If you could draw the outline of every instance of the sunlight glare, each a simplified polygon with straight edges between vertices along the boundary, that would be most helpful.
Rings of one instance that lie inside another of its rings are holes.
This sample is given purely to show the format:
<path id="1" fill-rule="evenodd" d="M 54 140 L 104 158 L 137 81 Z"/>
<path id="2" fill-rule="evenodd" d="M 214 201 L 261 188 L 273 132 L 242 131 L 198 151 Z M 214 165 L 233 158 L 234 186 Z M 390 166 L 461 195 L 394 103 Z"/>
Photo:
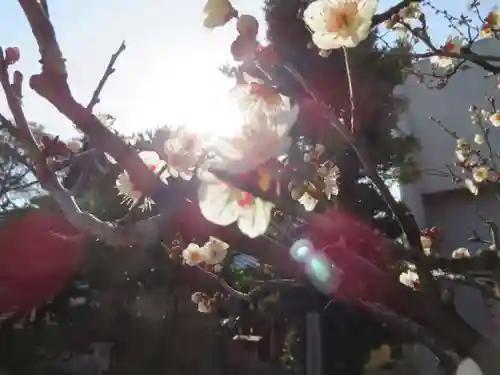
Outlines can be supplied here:
<path id="1" fill-rule="evenodd" d="M 210 138 L 231 135 L 242 127 L 242 117 L 235 102 L 230 98 L 229 91 L 234 86 L 235 81 L 227 77 L 218 70 L 219 62 L 208 64 L 184 56 L 177 61 L 170 59 L 169 64 L 161 64 L 157 62 L 142 81 L 142 86 L 139 91 L 151 94 L 148 98 L 138 98 L 134 104 L 137 112 L 147 114 L 143 121 L 154 127 L 162 124 L 173 125 L 185 125 L 194 132 L 206 138 Z"/>

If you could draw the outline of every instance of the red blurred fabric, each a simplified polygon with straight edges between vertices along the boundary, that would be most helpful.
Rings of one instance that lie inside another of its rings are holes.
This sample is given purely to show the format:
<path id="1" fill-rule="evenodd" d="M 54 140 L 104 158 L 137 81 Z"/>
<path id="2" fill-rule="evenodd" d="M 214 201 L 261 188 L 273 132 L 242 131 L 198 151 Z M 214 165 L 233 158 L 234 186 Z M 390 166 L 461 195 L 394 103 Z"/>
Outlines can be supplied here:
<path id="1" fill-rule="evenodd" d="M 10 220 L 0 228 L 0 313 L 12 312 L 26 312 L 38 306 L 64 288 L 71 279 L 82 260 L 84 249 L 84 239 L 75 228 L 60 215 L 45 213 L 34 209 L 21 217 Z"/>

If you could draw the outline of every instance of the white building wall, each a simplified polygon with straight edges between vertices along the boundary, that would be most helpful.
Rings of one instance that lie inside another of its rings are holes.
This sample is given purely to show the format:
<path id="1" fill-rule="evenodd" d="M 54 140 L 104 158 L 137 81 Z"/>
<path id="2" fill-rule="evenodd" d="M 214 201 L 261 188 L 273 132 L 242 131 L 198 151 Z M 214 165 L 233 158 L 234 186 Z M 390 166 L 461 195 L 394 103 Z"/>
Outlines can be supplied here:
<path id="1" fill-rule="evenodd" d="M 471 68 L 452 77 L 443 89 L 430 89 L 417 82 L 417 78 L 413 76 L 408 77 L 404 84 L 397 87 L 395 93 L 408 99 L 408 107 L 400 122 L 400 126 L 403 131 L 412 132 L 420 141 L 422 145 L 422 151 L 418 157 L 419 165 L 428 172 L 423 177 L 418 184 L 422 193 L 432 193 L 457 188 L 449 179 L 434 175 L 438 172 L 446 172 L 445 163 L 453 164 L 455 160 L 455 140 L 447 134 L 435 123 L 428 119 L 432 116 L 439 120 L 449 129 L 464 138 L 473 139 L 475 133 L 480 132 L 480 128 L 471 124 L 470 120 L 469 105 L 474 104 L 480 107 L 487 108 L 486 95 L 496 95 L 500 98 L 500 91 L 497 87 L 496 77 L 484 78 L 488 73 L 481 68 L 474 65 L 468 64 Z M 492 39 L 483 39 L 475 44 L 472 50 L 500 56 L 500 42 Z M 432 72 L 428 59 L 415 64 L 415 70 L 420 70 L 424 73 Z M 494 144 L 500 145 L 500 128 L 492 128 L 491 137 Z"/>
<path id="2" fill-rule="evenodd" d="M 427 172 L 415 183 L 401 186 L 400 191 L 401 198 L 413 212 L 419 225 L 423 227 L 435 225 L 441 228 L 444 235 L 443 246 L 449 256 L 456 247 L 466 246 L 474 252 L 479 246 L 467 242 L 472 228 L 487 239 L 488 231 L 474 210 L 479 211 L 486 217 L 500 223 L 500 202 L 492 192 L 484 192 L 475 198 L 467 191 L 456 191 L 463 186 L 453 184 L 450 177 L 444 177 L 436 175 L 447 171 L 445 164 L 453 164 L 455 160 L 455 140 L 447 134 L 435 123 L 429 120 L 430 116 L 442 121 L 443 125 L 461 137 L 473 140 L 474 134 L 482 132 L 480 128 L 471 124 L 469 109 L 471 104 L 490 110 L 485 99 L 486 95 L 494 95 L 500 105 L 500 90 L 494 77 L 487 77 L 487 72 L 478 66 L 469 64 L 470 69 L 459 73 L 450 79 L 445 88 L 432 90 L 417 82 L 416 77 L 409 77 L 404 84 L 396 88 L 395 94 L 404 96 L 408 101 L 408 107 L 399 124 L 402 131 L 414 134 L 421 142 L 422 150 L 417 159 L 419 166 Z M 484 308 L 484 303 L 477 292 L 465 287 L 459 287 L 456 291 L 456 303 L 458 311 L 473 327 L 483 332 L 491 332 L 492 326 L 488 319 L 490 314 Z M 500 56 L 500 42 L 492 39 L 484 39 L 475 43 L 472 49 L 478 53 Z M 419 347 L 417 351 L 419 355 L 422 373 L 428 375 L 437 374 L 435 359 L 425 348 Z M 491 131 L 491 139 L 496 151 L 500 148 L 500 128 L 493 128 L 490 123 Z M 422 61 L 415 66 L 423 72 L 430 72 L 430 62 Z M 496 322 L 492 327 L 500 326 L 500 322 Z M 484 146 L 482 151 L 487 152 Z"/>

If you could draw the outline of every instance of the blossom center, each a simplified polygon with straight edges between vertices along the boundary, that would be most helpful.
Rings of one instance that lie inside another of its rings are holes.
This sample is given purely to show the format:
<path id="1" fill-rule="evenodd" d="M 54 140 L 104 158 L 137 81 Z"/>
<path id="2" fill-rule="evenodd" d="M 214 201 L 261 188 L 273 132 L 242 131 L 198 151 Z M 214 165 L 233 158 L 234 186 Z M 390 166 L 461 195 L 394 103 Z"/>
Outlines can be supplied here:
<path id="1" fill-rule="evenodd" d="M 490 12 L 486 17 L 484 21 L 485 21 L 486 26 L 490 28 L 494 28 L 496 24 L 497 26 L 498 20 L 498 15 L 493 12 Z"/>
<path id="2" fill-rule="evenodd" d="M 499 121 L 500 123 L 500 113 L 496 113 L 494 116 L 495 121 Z"/>
<path id="3" fill-rule="evenodd" d="M 280 104 L 281 99 L 279 94 L 277 90 L 275 89 L 259 83 L 250 83 L 250 93 L 259 97 L 263 100 L 270 105 L 276 105 Z"/>
<path id="4" fill-rule="evenodd" d="M 328 15 L 327 22 L 327 31 L 331 33 L 337 33 L 345 30 L 353 26 L 358 10 L 357 5 L 353 2 L 345 4 L 342 8 L 331 8 Z"/>
<path id="5" fill-rule="evenodd" d="M 146 164 L 147 168 L 153 172 L 156 173 L 157 165 L 155 164 Z M 137 192 L 140 191 L 140 190 L 137 185 L 137 184 L 131 181 L 132 189 Z"/>
<path id="6" fill-rule="evenodd" d="M 191 252 L 191 259 L 196 262 L 197 261 L 201 260 L 201 255 L 200 253 L 196 251 L 197 252 Z"/>
<path id="7" fill-rule="evenodd" d="M 257 172 L 259 176 L 258 181 L 258 185 L 261 190 L 265 192 L 269 189 L 271 181 L 271 176 L 270 171 L 266 168 L 258 168 Z"/>
<path id="8" fill-rule="evenodd" d="M 237 204 L 241 207 L 247 207 L 252 204 L 253 200 L 253 197 L 250 193 L 246 192 L 241 192 L 241 196 L 240 197 L 237 201 Z"/>
<path id="9" fill-rule="evenodd" d="M 447 41 L 443 47 L 443 50 L 446 51 L 452 51 L 454 47 L 454 45 L 453 41 L 449 40 L 451 41 Z"/>

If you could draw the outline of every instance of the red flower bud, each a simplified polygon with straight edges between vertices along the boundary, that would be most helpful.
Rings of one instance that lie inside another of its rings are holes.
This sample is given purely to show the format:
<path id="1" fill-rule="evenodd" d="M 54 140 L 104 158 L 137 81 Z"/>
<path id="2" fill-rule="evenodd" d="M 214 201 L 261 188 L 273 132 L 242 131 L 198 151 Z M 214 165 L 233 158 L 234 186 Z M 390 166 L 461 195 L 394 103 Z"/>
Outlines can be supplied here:
<path id="1" fill-rule="evenodd" d="M 257 52 L 257 59 L 260 64 L 265 67 L 277 65 L 278 61 L 278 57 L 273 47 L 271 46 L 267 46 L 265 47 L 260 47 Z"/>
<path id="2" fill-rule="evenodd" d="M 240 35 L 249 38 L 256 38 L 258 32 L 259 24 L 257 20 L 254 16 L 250 15 L 242 15 L 238 18 L 237 25 L 237 30 Z"/>
<path id="3" fill-rule="evenodd" d="M 236 61 L 240 61 L 249 60 L 253 58 L 259 46 L 257 41 L 255 39 L 249 38 L 239 35 L 234 41 L 231 45 L 231 53 Z"/>
<path id="4" fill-rule="evenodd" d="M 6 64 L 9 65 L 16 63 L 20 58 L 20 51 L 18 47 L 9 47 L 5 49 L 5 54 L 4 59 Z"/>
<path id="5" fill-rule="evenodd" d="M 436 235 L 439 233 L 439 229 L 435 226 L 431 227 L 429 231 L 431 233 L 429 234 Z"/>

